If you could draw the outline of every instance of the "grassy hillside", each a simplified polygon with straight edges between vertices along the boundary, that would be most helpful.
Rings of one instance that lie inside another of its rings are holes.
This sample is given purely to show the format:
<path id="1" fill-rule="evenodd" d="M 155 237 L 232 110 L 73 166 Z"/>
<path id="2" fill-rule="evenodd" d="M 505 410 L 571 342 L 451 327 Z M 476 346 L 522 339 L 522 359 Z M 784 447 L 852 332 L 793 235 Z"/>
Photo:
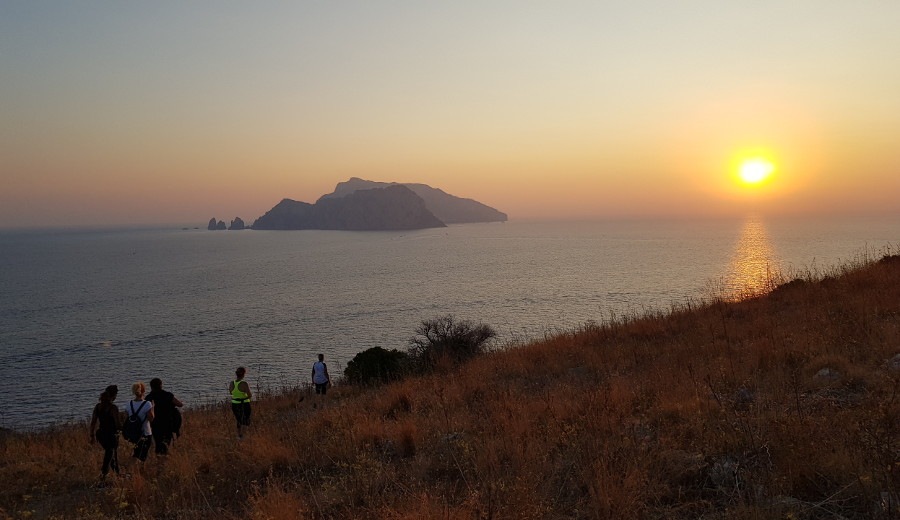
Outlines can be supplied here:
<path id="1" fill-rule="evenodd" d="M 487 518 L 634 518 L 638 519 L 899 518 L 900 509 L 900 256 L 891 256 L 784 284 L 766 296 L 685 306 L 660 316 L 637 316 L 550 337 L 534 343 L 485 355 L 461 367 L 379 388 L 336 387 L 325 405 L 314 408 L 311 395 L 298 404 L 296 394 L 271 395 L 254 403 L 254 430 L 242 440 L 236 438 L 230 411 L 222 405 L 186 411 L 184 432 L 165 461 L 151 456 L 143 468 L 130 465 L 131 477 L 96 486 L 102 449 L 88 446 L 86 425 L 63 426 L 43 433 L 4 435 L 0 451 L 0 512 L 11 518 Z M 119 459 L 130 460 L 122 446 Z"/>

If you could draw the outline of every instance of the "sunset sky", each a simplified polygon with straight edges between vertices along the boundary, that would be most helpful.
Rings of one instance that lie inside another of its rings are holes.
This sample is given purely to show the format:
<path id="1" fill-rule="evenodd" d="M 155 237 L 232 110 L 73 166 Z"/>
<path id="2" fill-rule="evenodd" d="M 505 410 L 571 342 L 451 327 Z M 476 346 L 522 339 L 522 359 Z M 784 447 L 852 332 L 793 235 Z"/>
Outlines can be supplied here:
<path id="1" fill-rule="evenodd" d="M 880 212 L 900 209 L 900 1 L 721 1 L 537 2 L 517 0 L 473 2 L 370 1 L 200 2 L 1 2 L 0 11 L 0 227 L 180 223 L 204 225 L 209 218 L 254 220 L 283 198 L 312 202 L 352 176 L 378 181 L 421 182 L 494 206 L 516 219 L 648 215 L 732 215 L 752 211 L 769 213 Z M 742 159 L 765 158 L 775 169 L 759 186 L 742 184 L 738 176 Z"/>

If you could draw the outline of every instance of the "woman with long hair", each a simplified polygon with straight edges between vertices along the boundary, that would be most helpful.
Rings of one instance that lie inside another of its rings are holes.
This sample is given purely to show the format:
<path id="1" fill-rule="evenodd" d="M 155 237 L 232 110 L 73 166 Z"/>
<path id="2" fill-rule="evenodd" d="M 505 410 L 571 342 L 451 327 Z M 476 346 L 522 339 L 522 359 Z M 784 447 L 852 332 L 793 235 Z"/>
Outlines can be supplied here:
<path id="1" fill-rule="evenodd" d="M 89 440 L 91 444 L 97 442 L 104 448 L 104 456 L 100 474 L 101 479 L 106 477 L 110 469 L 119 475 L 119 468 L 117 456 L 119 421 L 119 410 L 113 402 L 116 398 L 118 389 L 116 385 L 109 385 L 100 395 L 98 404 L 94 407 L 90 423 Z"/>

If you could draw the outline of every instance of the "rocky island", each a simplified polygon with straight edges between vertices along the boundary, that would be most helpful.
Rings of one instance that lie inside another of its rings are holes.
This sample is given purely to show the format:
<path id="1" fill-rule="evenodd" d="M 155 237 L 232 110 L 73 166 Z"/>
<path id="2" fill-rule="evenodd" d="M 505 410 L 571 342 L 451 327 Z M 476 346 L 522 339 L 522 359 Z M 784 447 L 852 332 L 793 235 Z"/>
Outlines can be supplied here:
<path id="1" fill-rule="evenodd" d="M 338 183 L 334 192 L 322 196 L 313 204 L 288 199 L 284 199 L 252 224 L 252 229 L 263 230 L 295 230 L 310 229 L 333 230 L 405 230 L 444 227 L 448 224 L 484 222 L 502 222 L 507 220 L 506 214 L 472 199 L 460 198 L 424 184 L 375 182 L 354 177 L 345 182 Z"/>
<path id="2" fill-rule="evenodd" d="M 207 229 L 212 231 L 217 230 L 241 230 L 248 229 L 245 225 L 244 221 L 240 217 L 236 217 L 232 220 L 230 225 L 226 225 L 225 221 L 219 220 L 217 222 L 216 218 L 211 218 L 208 224 Z"/>
<path id="3" fill-rule="evenodd" d="M 348 180 L 337 184 L 334 192 L 322 196 L 319 200 L 330 199 L 342 197 L 357 191 L 399 185 L 405 186 L 422 198 L 429 211 L 446 224 L 489 222 L 504 222 L 508 220 L 508 215 L 473 199 L 458 197 L 447 193 L 440 189 L 425 184 L 413 183 L 392 183 L 371 181 L 353 177 Z"/>
<path id="4" fill-rule="evenodd" d="M 227 229 L 225 222 L 220 220 L 218 222 L 215 218 L 211 218 L 206 229 L 211 230 L 223 230 Z"/>
<path id="5" fill-rule="evenodd" d="M 444 223 L 428 210 L 423 200 L 410 189 L 401 185 L 392 185 L 387 187 L 354 191 L 342 197 L 320 198 L 314 205 L 285 198 L 252 224 L 254 230 L 300 230 L 305 229 L 370 231 L 375 230 L 406 230 L 445 227 Z"/>

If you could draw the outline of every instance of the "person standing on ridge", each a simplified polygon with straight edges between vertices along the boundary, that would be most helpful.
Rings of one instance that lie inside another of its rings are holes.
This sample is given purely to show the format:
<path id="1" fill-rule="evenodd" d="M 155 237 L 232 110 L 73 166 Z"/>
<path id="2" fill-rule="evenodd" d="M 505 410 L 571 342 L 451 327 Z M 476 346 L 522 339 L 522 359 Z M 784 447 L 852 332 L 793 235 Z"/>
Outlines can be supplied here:
<path id="1" fill-rule="evenodd" d="M 150 382 L 151 391 L 144 399 L 152 402 L 155 416 L 152 426 L 152 432 L 156 455 L 168 455 L 168 445 L 173 441 L 173 433 L 176 429 L 176 416 L 179 412 L 176 407 L 182 407 L 183 403 L 171 393 L 162 389 L 162 382 L 160 378 L 153 378 Z"/>
<path id="2" fill-rule="evenodd" d="M 330 377 L 328 373 L 327 366 L 324 362 L 324 354 L 319 353 L 318 356 L 318 361 L 313 364 L 311 373 L 312 381 L 315 386 L 315 391 L 316 395 L 326 395 L 328 386 L 331 384 Z"/>
<path id="3" fill-rule="evenodd" d="M 117 454 L 118 444 L 118 431 L 120 427 L 119 409 L 113 402 L 116 398 L 118 389 L 116 385 L 109 385 L 100 395 L 98 404 L 94 407 L 90 423 L 89 440 L 92 445 L 96 441 L 105 449 L 100 478 L 106 478 L 110 468 L 118 475 L 119 469 Z"/>
<path id="4" fill-rule="evenodd" d="M 142 462 L 146 461 L 152 441 L 152 435 L 151 422 L 154 418 L 154 412 L 153 403 L 145 400 L 144 396 L 146 389 L 144 382 L 137 382 L 132 385 L 132 390 L 134 397 L 125 408 L 126 413 L 130 416 L 128 420 L 133 416 L 140 422 L 141 428 L 141 435 L 139 439 L 135 444 L 132 456 Z"/>
<path id="5" fill-rule="evenodd" d="M 244 379 L 246 372 L 245 367 L 238 367 L 235 372 L 236 378 L 234 381 L 230 382 L 228 388 L 231 395 L 231 407 L 236 420 L 238 437 L 243 437 L 243 427 L 249 427 L 250 423 L 251 410 L 250 401 L 252 394 L 249 385 Z"/>

